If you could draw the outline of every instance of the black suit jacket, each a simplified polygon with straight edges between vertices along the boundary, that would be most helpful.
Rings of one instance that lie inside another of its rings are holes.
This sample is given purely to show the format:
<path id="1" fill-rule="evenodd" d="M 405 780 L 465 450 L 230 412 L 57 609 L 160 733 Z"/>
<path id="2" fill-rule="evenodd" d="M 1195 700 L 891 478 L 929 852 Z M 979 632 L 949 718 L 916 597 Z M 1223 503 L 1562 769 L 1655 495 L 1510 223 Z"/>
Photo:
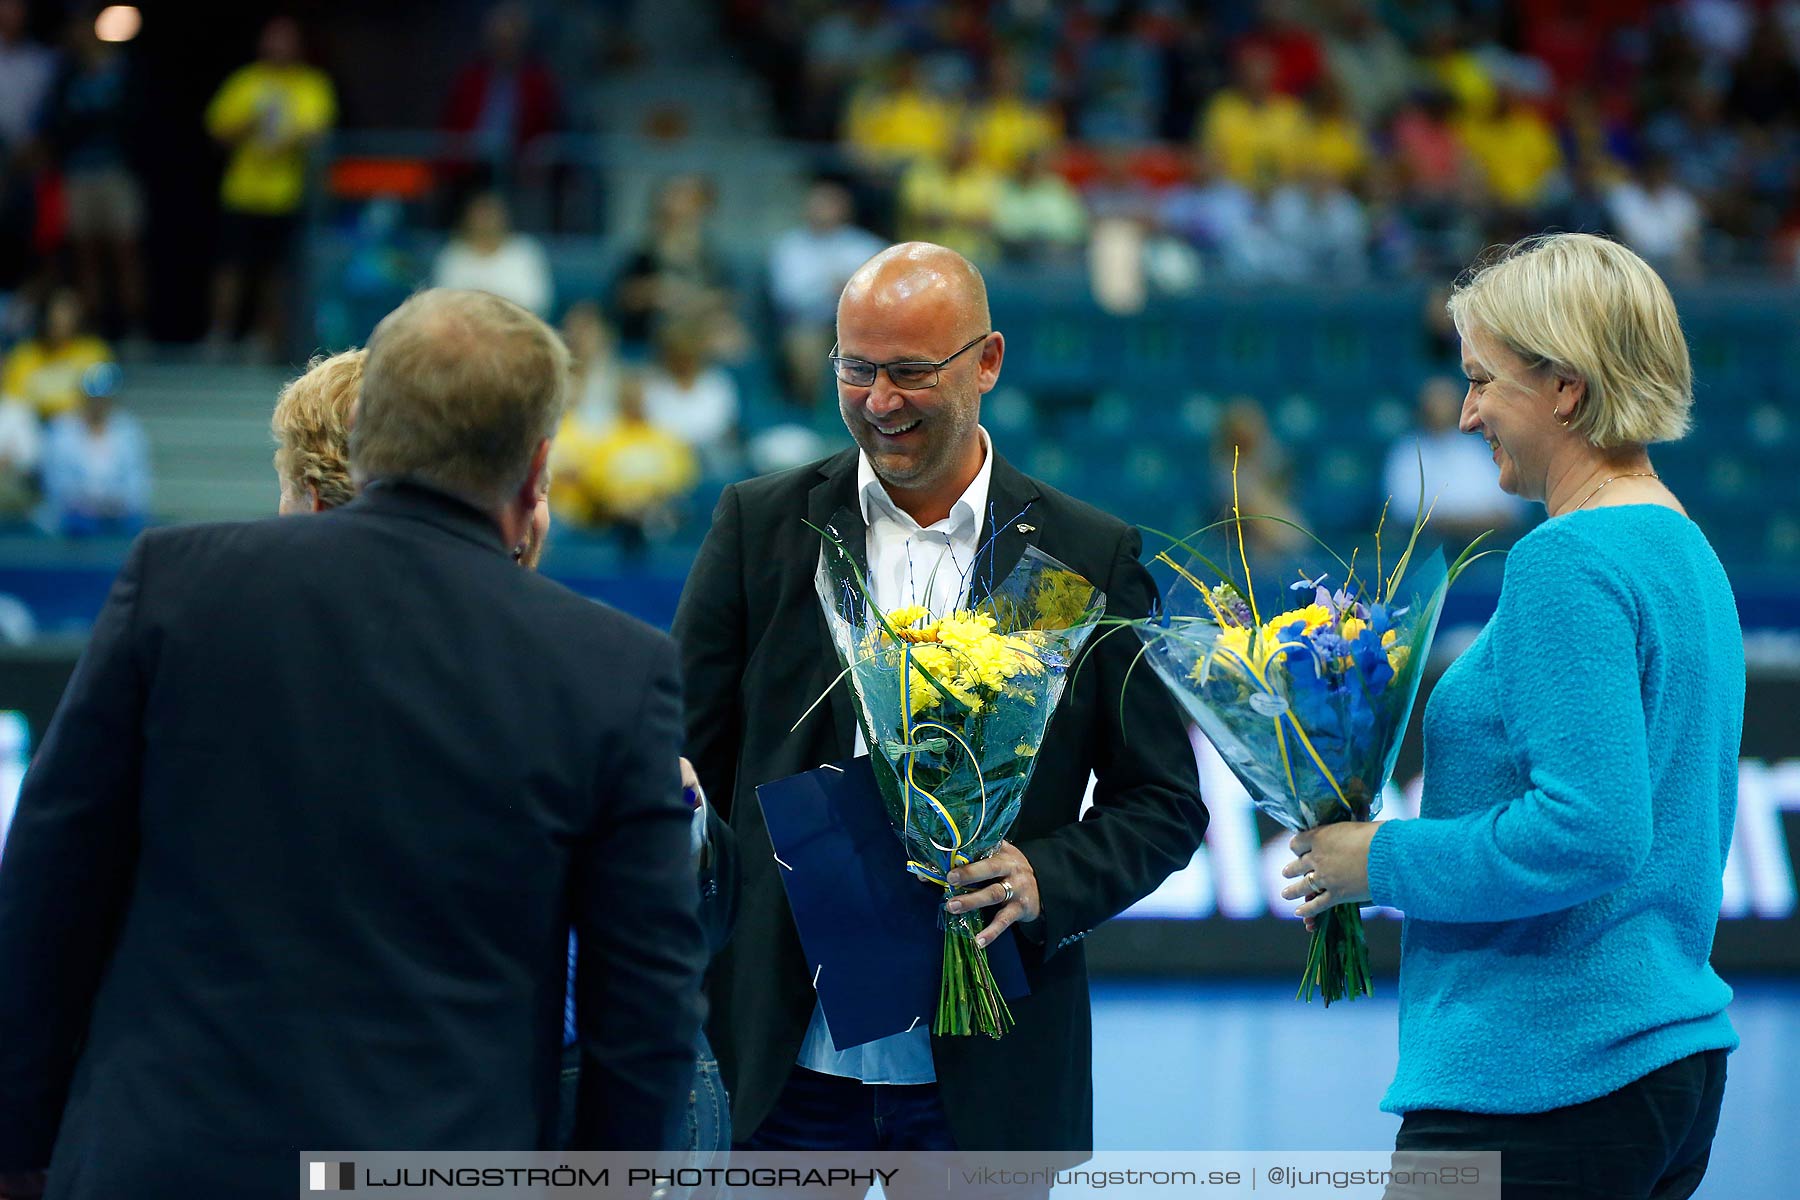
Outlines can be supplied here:
<path id="1" fill-rule="evenodd" d="M 736 939 L 713 965 L 709 1032 L 734 1098 L 734 1137 L 747 1138 L 768 1115 L 796 1060 L 815 999 L 754 787 L 852 755 L 855 726 L 847 683 L 791 733 L 790 728 L 840 671 L 813 585 L 821 538 L 815 531 L 846 509 L 860 532 L 855 450 L 811 466 L 735 485 L 725 492 L 685 589 L 675 621 L 688 701 L 688 752 L 710 796 L 728 798 L 741 856 L 742 885 Z M 1092 656 L 1064 691 L 1010 840 L 1028 857 L 1039 881 L 1044 916 L 1020 939 L 1032 995 L 1011 1006 L 1017 1027 L 997 1042 L 980 1036 L 932 1039 L 940 1090 L 958 1145 L 964 1149 L 1087 1150 L 1092 1142 L 1091 1030 L 1082 937 L 1190 861 L 1207 824 L 1186 729 L 1171 698 L 1148 669 L 1134 673 L 1121 710 L 1121 691 L 1139 640 L 1099 630 Z M 1026 478 L 996 455 L 974 589 L 1005 578 L 1031 543 L 1105 590 L 1111 615 L 1144 616 L 1152 602 L 1155 585 L 1139 561 L 1140 535 L 1118 519 Z M 1099 777 L 1092 810 L 1076 820 L 1091 771 Z"/>
<path id="2" fill-rule="evenodd" d="M 663 634 L 513 564 L 492 521 L 459 501 L 411 484 L 377 484 L 346 508 L 321 516 L 151 531 L 134 546 L 23 786 L 0 877 L 0 1172 L 51 1163 L 52 1197 L 293 1196 L 300 1149 L 510 1149 L 549 1146 L 555 1133 L 568 929 L 579 932 L 578 996 L 583 1065 L 577 1148 L 654 1148 L 669 1142 L 687 1102 L 704 954 L 678 769 L 679 681 L 673 646 Z"/>

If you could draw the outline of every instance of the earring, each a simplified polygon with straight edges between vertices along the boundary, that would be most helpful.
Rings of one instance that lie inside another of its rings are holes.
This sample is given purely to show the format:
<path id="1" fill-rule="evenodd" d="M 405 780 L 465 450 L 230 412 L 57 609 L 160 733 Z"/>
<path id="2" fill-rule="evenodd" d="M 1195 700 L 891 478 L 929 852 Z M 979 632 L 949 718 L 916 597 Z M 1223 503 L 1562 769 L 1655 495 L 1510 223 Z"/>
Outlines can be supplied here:
<path id="1" fill-rule="evenodd" d="M 1553 416 L 1556 416 L 1561 426 L 1565 428 L 1569 427 L 1571 422 L 1571 418 L 1564 417 L 1553 408 Z"/>

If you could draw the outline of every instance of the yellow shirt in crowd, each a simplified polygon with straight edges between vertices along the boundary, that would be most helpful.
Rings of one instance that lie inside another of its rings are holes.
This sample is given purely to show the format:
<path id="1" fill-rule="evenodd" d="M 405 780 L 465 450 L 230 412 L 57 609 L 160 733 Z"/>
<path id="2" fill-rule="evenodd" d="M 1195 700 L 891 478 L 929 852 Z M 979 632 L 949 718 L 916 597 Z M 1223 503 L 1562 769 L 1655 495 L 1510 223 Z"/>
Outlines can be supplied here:
<path id="1" fill-rule="evenodd" d="M 1207 107 L 1202 124 L 1203 147 L 1222 173 L 1240 184 L 1251 186 L 1291 177 L 1304 161 L 1309 121 L 1301 102 L 1287 95 L 1273 95 L 1259 106 L 1237 90 L 1221 91 Z"/>
<path id="2" fill-rule="evenodd" d="M 980 108 L 972 119 L 970 131 L 978 156 L 983 164 L 1001 173 L 1009 173 L 1031 155 L 1054 148 L 1061 140 L 1061 125 L 1049 110 L 1013 97 L 999 97 Z"/>
<path id="3" fill-rule="evenodd" d="M 846 116 L 845 137 L 850 146 L 867 158 L 877 162 L 908 161 L 922 157 L 940 157 L 948 153 L 961 115 L 957 107 L 918 88 L 898 90 L 877 90 L 861 93 L 852 100 Z"/>
<path id="4" fill-rule="evenodd" d="M 699 480 L 699 464 L 694 450 L 679 437 L 640 419 L 619 418 L 600 429 L 586 427 L 572 417 L 566 418 L 555 442 L 554 484 L 550 492 L 553 511 L 562 520 L 585 527 L 620 517 L 634 517 L 688 494 Z"/>
<path id="5" fill-rule="evenodd" d="M 21 400 L 47 420 L 77 407 L 82 399 L 80 380 L 85 371 L 94 365 L 112 361 L 111 351 L 104 341 L 96 337 L 84 336 L 71 339 L 56 348 L 36 339 L 20 343 L 7 358 L 0 374 L 0 398 Z"/>
<path id="6" fill-rule="evenodd" d="M 239 69 L 226 80 L 207 108 L 206 122 L 209 132 L 220 139 L 235 140 L 221 187 L 222 201 L 228 210 L 255 215 L 280 216 L 297 211 L 304 194 L 307 145 L 336 122 L 335 90 L 324 73 L 307 65 L 285 66 L 256 62 Z"/>
<path id="7" fill-rule="evenodd" d="M 1464 144 L 1484 172 L 1491 192 L 1501 204 L 1511 207 L 1528 207 L 1538 202 L 1547 183 L 1562 164 L 1562 152 L 1551 126 L 1536 112 L 1522 105 L 1487 119 L 1461 122 L 1460 131 Z"/>
<path id="8" fill-rule="evenodd" d="M 1310 121 L 1304 135 L 1302 158 L 1304 162 L 1320 169 L 1333 180 L 1341 184 L 1351 183 L 1361 176 L 1368 159 L 1367 142 L 1359 126 L 1353 121 L 1342 117 L 1328 116 L 1322 119 Z"/>
<path id="9" fill-rule="evenodd" d="M 991 258 L 994 249 L 992 228 L 1001 191 L 1001 176 L 976 162 L 954 171 L 938 161 L 920 159 L 903 175 L 899 191 L 902 235 L 909 240 L 931 241 L 951 248 L 978 262 Z"/>

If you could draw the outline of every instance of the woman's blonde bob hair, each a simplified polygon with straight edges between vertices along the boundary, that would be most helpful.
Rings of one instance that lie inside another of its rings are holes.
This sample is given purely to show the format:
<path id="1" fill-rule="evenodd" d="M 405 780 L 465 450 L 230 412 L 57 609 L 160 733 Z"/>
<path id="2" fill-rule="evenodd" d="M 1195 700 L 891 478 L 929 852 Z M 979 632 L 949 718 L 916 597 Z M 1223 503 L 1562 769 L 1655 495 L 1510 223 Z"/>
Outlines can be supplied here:
<path id="1" fill-rule="evenodd" d="M 310 488 L 326 509 L 347 503 L 357 493 L 348 466 L 348 444 L 354 409 L 361 387 L 366 351 L 355 349 L 311 360 L 305 373 L 288 384 L 279 395 L 271 423 L 277 446 L 273 463 L 283 486 L 297 493 Z"/>
<path id="2" fill-rule="evenodd" d="M 1585 396 L 1569 425 L 1600 450 L 1678 440 L 1688 431 L 1692 401 L 1692 377 L 1689 353 L 1671 295 L 1661 278 L 1642 258 L 1621 244 L 1588 234 L 1558 233 L 1523 239 L 1471 273 L 1453 289 L 1447 308 L 1459 332 L 1466 340 L 1472 328 L 1489 335 L 1533 367 L 1550 369 L 1557 377 L 1585 382 Z"/>

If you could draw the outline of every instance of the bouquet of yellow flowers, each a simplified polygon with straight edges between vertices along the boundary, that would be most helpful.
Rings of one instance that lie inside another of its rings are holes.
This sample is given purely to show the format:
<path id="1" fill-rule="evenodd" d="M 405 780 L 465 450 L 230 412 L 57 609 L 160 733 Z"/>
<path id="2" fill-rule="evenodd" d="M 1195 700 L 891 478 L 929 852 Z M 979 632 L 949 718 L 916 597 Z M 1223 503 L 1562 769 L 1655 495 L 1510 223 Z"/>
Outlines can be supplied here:
<path id="1" fill-rule="evenodd" d="M 1018 813 L 1046 728 L 1072 663 L 1104 612 L 1105 596 L 1069 568 L 1032 547 L 1002 584 L 954 611 L 935 616 L 916 604 L 883 612 L 874 604 L 860 567 L 833 528 L 822 531 L 826 539 L 815 583 L 835 645 L 856 698 L 854 706 L 890 821 L 904 848 L 895 863 L 951 896 L 948 871 L 989 854 L 1008 833 Z M 977 1030 L 997 1039 L 1013 1020 L 976 938 L 984 925 L 979 913 L 939 914 L 946 933 L 935 1033 L 965 1036 Z"/>

